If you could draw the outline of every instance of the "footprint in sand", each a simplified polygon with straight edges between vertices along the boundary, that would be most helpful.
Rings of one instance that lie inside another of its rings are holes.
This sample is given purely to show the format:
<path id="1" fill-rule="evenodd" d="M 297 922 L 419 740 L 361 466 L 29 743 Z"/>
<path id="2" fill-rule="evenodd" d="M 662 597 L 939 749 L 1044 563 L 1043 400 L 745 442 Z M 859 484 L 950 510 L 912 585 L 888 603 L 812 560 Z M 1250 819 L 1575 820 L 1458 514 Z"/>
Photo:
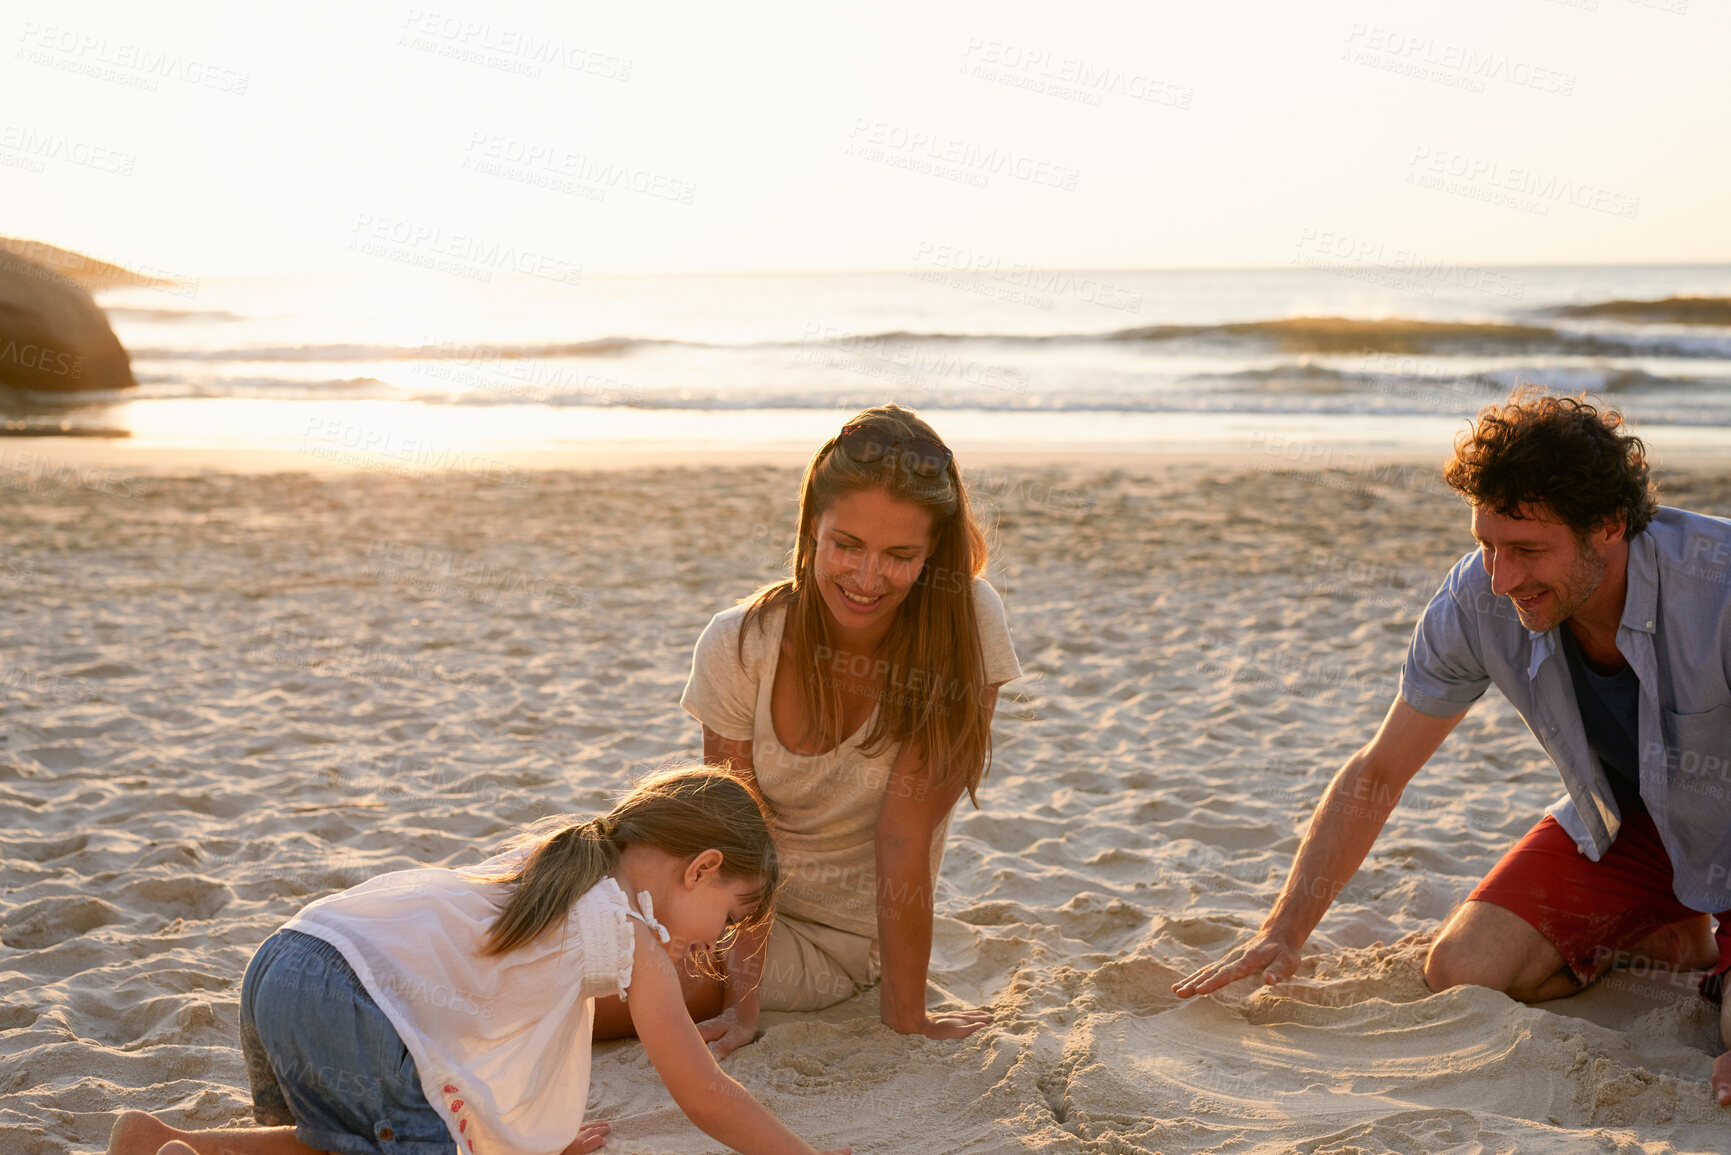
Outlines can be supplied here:
<path id="1" fill-rule="evenodd" d="M 17 949 L 32 950 L 41 949 L 80 935 L 101 926 L 126 921 L 119 908 L 98 899 L 82 896 L 47 898 L 28 903 L 9 912 L 0 919 L 0 944 Z"/>
<path id="2" fill-rule="evenodd" d="M 88 843 L 88 836 L 83 833 L 64 837 L 42 840 L 0 841 L 0 858 L 15 857 L 38 863 L 45 863 L 85 849 Z"/>
<path id="3" fill-rule="evenodd" d="M 211 918 L 228 905 L 233 896 L 227 886 L 193 875 L 181 875 L 167 878 L 146 878 L 129 884 L 122 889 L 121 894 L 132 908 L 148 910 L 168 920 L 175 918 L 197 921 Z"/>

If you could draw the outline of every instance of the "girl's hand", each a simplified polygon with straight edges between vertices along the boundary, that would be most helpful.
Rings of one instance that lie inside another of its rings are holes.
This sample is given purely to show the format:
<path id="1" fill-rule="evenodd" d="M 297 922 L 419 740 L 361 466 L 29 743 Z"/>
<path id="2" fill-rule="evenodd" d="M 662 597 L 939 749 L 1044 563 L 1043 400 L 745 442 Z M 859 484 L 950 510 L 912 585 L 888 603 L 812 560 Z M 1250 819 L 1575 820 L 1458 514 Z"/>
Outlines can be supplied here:
<path id="1" fill-rule="evenodd" d="M 748 1009 L 738 1004 L 725 1010 L 721 1014 L 697 1024 L 701 1036 L 709 1045 L 712 1052 L 718 1060 L 724 1058 L 733 1051 L 754 1041 L 757 1033 L 757 1014 L 755 1006 Z"/>
<path id="2" fill-rule="evenodd" d="M 920 1034 L 933 1039 L 956 1039 L 968 1037 L 992 1021 L 993 1017 L 992 1011 L 986 1007 L 956 1011 L 942 1011 L 923 1017 L 923 1021 L 915 1024 L 909 1029 L 894 1027 L 900 1034 Z"/>
<path id="3" fill-rule="evenodd" d="M 606 1137 L 610 1130 L 610 1124 L 603 1121 L 593 1121 L 582 1124 L 575 1140 L 564 1149 L 561 1155 L 585 1155 L 598 1149 L 604 1145 Z"/>
<path id="4" fill-rule="evenodd" d="M 700 1130 L 730 1149 L 762 1155 L 812 1155 L 813 1148 L 784 1125 L 735 1080 L 721 1070 L 686 1008 L 679 978 L 661 945 L 643 924 L 633 927 L 635 942 L 632 980 L 626 992 L 634 1026 L 649 1060 L 678 1107 Z"/>

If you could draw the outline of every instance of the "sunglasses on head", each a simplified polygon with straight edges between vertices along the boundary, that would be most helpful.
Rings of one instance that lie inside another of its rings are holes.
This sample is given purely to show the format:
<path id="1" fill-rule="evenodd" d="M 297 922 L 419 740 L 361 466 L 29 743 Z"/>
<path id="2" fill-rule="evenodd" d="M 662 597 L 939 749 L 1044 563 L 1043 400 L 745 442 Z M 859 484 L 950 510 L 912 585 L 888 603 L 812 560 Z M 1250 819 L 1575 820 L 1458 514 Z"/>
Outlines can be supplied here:
<path id="1" fill-rule="evenodd" d="M 915 476 L 930 478 L 942 475 L 953 459 L 953 452 L 938 441 L 921 436 L 901 437 L 892 432 L 878 429 L 866 423 L 846 425 L 836 439 L 838 446 L 857 464 L 872 464 L 899 450 L 897 462 L 902 469 Z"/>

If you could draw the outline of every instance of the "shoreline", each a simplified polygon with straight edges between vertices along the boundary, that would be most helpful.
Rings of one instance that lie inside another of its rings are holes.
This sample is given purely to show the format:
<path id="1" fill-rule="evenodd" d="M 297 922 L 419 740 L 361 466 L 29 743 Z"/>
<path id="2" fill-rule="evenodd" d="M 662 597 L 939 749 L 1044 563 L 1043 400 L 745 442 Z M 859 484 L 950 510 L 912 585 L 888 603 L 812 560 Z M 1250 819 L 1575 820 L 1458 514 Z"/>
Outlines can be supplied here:
<path id="1" fill-rule="evenodd" d="M 574 446 L 560 449 L 515 449 L 486 446 L 464 456 L 467 463 L 442 467 L 341 450 L 325 454 L 279 444 L 236 446 L 131 444 L 119 439 L 34 438 L 16 442 L 0 441 L 0 470 L 12 461 L 37 460 L 81 467 L 164 475 L 188 472 L 236 474 L 287 473 L 327 474 L 366 473 L 420 476 L 444 473 L 485 473 L 484 465 L 531 472 L 607 473 L 643 469 L 687 468 L 692 469 L 772 467 L 803 468 L 816 444 L 782 445 L 766 443 L 725 449 L 658 442 Z M 1245 450 L 1156 450 L 1129 448 L 1025 449 L 1001 445 L 956 447 L 965 472 L 1014 469 L 1094 469 L 1124 472 L 1189 467 L 1275 472 L 1275 467 L 1258 468 Z M 1376 465 L 1440 464 L 1440 456 L 1411 451 L 1363 452 L 1342 448 L 1334 456 Z M 1302 472 L 1306 463 L 1296 460 L 1286 468 Z M 1690 461 L 1703 467 L 1714 460 L 1701 457 Z M 1730 454 L 1716 464 L 1731 470 Z"/>
<path id="2" fill-rule="evenodd" d="M 141 476 L 175 476 L 193 474 L 389 474 L 422 480 L 447 473 L 505 477 L 525 473 L 607 473 L 655 469 L 803 468 L 816 445 L 763 443 L 720 448 L 663 441 L 576 444 L 563 448 L 508 448 L 491 445 L 448 455 L 445 464 L 341 449 L 277 443 L 214 445 L 171 445 L 72 437 L 37 437 L 12 441 L 0 438 L 0 473 L 91 470 Z M 1156 449 L 1129 446 L 1029 448 L 999 443 L 956 443 L 965 474 L 1014 470 L 1107 471 L 1133 474 L 1191 468 L 1270 473 L 1371 473 L 1383 467 L 1440 468 L 1450 449 L 1448 445 L 1429 452 L 1410 447 L 1394 449 L 1350 442 L 1309 446 L 1299 456 L 1260 446 Z M 1731 449 L 1721 452 L 1653 453 L 1654 472 L 1731 472 Z"/>
<path id="3" fill-rule="evenodd" d="M 130 431 L 130 436 L 0 436 L 0 471 L 166 475 L 186 472 L 347 474 L 372 473 L 424 479 L 449 472 L 513 480 L 533 472 L 614 472 L 639 468 L 802 467 L 819 444 L 834 434 L 846 413 L 831 409 L 695 410 L 430 406 L 412 402 L 208 399 L 148 402 L 101 416 L 104 427 Z M 937 426 L 967 471 L 999 473 L 1013 468 L 1139 470 L 1199 467 L 1265 472 L 1342 470 L 1369 478 L 1393 466 L 1439 471 L 1467 419 L 1464 415 L 1397 415 L 1236 412 L 993 411 L 937 408 L 918 410 Z M 1720 427 L 1634 424 L 1658 469 L 1731 469 L 1731 448 Z"/>

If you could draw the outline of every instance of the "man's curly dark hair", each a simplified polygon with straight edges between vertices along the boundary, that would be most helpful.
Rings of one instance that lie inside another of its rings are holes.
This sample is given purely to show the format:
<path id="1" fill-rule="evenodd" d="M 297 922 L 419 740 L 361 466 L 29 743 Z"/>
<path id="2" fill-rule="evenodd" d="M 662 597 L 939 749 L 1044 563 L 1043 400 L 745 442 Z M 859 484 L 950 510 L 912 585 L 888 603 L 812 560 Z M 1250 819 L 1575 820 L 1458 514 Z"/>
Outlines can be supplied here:
<path id="1" fill-rule="evenodd" d="M 1454 453 L 1444 468 L 1444 479 L 1471 504 L 1504 516 L 1518 517 L 1521 504 L 1541 505 L 1579 536 L 1610 520 L 1621 520 L 1628 540 L 1643 531 L 1658 509 L 1656 487 L 1650 478 L 1644 442 L 1625 431 L 1624 419 L 1615 409 L 1598 409 L 1581 396 L 1553 395 L 1531 386 L 1517 389 L 1504 403 L 1482 408 L 1473 426 L 1457 437 Z"/>

